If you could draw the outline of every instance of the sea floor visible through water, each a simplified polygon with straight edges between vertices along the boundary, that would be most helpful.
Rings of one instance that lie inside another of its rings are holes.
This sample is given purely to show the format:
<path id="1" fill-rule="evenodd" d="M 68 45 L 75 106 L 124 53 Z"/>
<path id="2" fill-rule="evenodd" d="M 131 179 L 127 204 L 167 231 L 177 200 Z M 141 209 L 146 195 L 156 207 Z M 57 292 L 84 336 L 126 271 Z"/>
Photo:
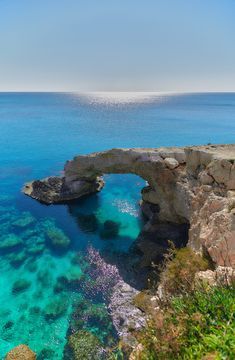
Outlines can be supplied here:
<path id="1" fill-rule="evenodd" d="M 106 94 L 91 95 L 44 93 L 0 93 L 0 102 L 0 267 L 1 271 L 0 282 L 0 360 L 15 346 L 22 343 L 29 345 L 38 355 L 38 359 L 62 360 L 64 348 L 69 335 L 80 329 L 87 329 L 97 336 L 105 345 L 112 345 L 117 339 L 107 308 L 105 296 L 97 290 L 91 291 L 92 282 L 87 248 L 92 248 L 99 252 L 106 261 L 115 265 L 115 259 L 124 257 L 138 236 L 144 223 L 139 208 L 140 193 L 145 184 L 143 180 L 133 175 L 105 175 L 106 184 L 102 192 L 69 204 L 46 206 L 27 197 L 20 192 L 25 181 L 52 175 L 59 175 L 63 169 L 64 162 L 76 155 L 118 147 L 143 147 L 178 146 L 208 143 L 233 143 L 235 133 L 235 94 L 161 94 L 124 94 L 120 97 Z"/>
<path id="2" fill-rule="evenodd" d="M 87 247 L 91 246 L 114 257 L 118 254 L 126 253 L 129 247 L 138 235 L 141 225 L 141 219 L 139 215 L 138 198 L 133 197 L 128 190 L 128 182 L 123 190 L 112 183 L 112 178 L 106 177 L 107 190 L 101 200 L 98 194 L 66 206 L 66 205 L 47 207 L 41 204 L 35 203 L 30 199 L 21 200 L 17 208 L 17 199 L 1 194 L 0 223 L 1 228 L 0 247 L 0 264 L 2 271 L 0 282 L 0 297 L 1 301 L 0 318 L 0 334 L 1 340 L 0 355 L 2 359 L 8 350 L 21 343 L 27 344 L 39 355 L 39 359 L 63 359 L 63 353 L 67 335 L 76 330 L 87 329 L 93 333 L 106 345 L 113 344 L 110 339 L 115 337 L 115 332 L 107 308 L 106 300 L 99 291 L 91 291 L 89 278 L 87 269 L 90 265 L 86 259 L 87 253 Z M 135 181 L 136 190 L 139 194 L 143 183 L 137 176 Z M 75 326 L 72 320 L 72 315 L 80 309 L 77 315 L 80 320 Z M 71 224 L 67 223 L 65 217 L 71 217 Z M 51 217 L 44 213 L 44 208 L 51 213 Z M 133 181 L 133 177 L 129 176 L 129 180 Z M 32 202 L 32 210 L 28 205 Z M 107 222 L 112 226 L 106 227 Z M 65 221 L 61 223 L 62 216 Z M 16 206 L 12 205 L 16 200 Z"/>

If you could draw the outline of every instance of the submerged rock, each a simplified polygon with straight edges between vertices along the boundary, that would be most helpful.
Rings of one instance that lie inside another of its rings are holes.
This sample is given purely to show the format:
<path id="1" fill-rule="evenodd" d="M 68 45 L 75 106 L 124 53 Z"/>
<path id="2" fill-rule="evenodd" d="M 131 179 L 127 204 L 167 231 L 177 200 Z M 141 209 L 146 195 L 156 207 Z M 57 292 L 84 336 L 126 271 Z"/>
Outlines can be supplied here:
<path id="1" fill-rule="evenodd" d="M 11 203 L 13 202 L 15 198 L 14 197 L 13 195 L 5 194 L 1 194 L 0 197 L 0 202 L 3 203 L 7 203 L 5 204 Z"/>
<path id="2" fill-rule="evenodd" d="M 85 233 L 95 232 L 98 230 L 98 226 L 99 226 L 97 218 L 94 214 L 88 214 L 90 215 L 82 214 L 78 214 L 77 216 L 77 220 L 78 224 L 82 231 L 87 232 Z"/>
<path id="3" fill-rule="evenodd" d="M 53 289 L 54 294 L 58 294 L 64 291 L 66 287 L 66 286 L 60 279 L 59 277 L 59 279 L 54 286 Z"/>
<path id="4" fill-rule="evenodd" d="M 14 208 L 12 209 L 10 208 L 4 208 L 4 206 L 1 207 L 0 215 L 0 219 L 1 227 L 5 222 L 5 224 L 9 222 L 12 223 L 16 218 L 17 220 L 17 216 L 14 210 Z M 5 211 L 3 210 L 5 209 Z"/>
<path id="5" fill-rule="evenodd" d="M 41 308 L 37 306 L 34 306 L 30 308 L 29 311 L 30 315 L 34 316 L 38 316 L 41 312 Z"/>
<path id="6" fill-rule="evenodd" d="M 5 235 L 0 237 L 0 251 L 11 251 L 16 250 L 22 246 L 23 244 L 23 243 L 22 239 L 18 236 L 12 233 Z"/>
<path id="7" fill-rule="evenodd" d="M 104 351 L 100 342 L 96 336 L 89 332 L 85 330 L 80 330 L 74 334 L 69 337 L 67 344 L 65 349 L 64 360 L 100 360 L 104 359 Z"/>
<path id="8" fill-rule="evenodd" d="M 24 251 L 22 252 L 21 252 L 17 254 L 12 254 L 10 261 L 10 263 L 14 268 L 18 268 L 19 267 L 26 261 L 27 257 L 27 255 L 25 251 Z"/>
<path id="9" fill-rule="evenodd" d="M 25 279 L 22 279 L 15 281 L 12 288 L 12 293 L 15 294 L 22 292 L 26 290 L 31 286 L 31 282 Z"/>
<path id="10" fill-rule="evenodd" d="M 49 360 L 53 358 L 53 355 L 55 355 L 55 351 L 49 348 L 45 348 L 39 353 L 39 357 L 38 355 L 37 360 Z"/>
<path id="11" fill-rule="evenodd" d="M 10 329 L 14 326 L 14 322 L 12 321 L 8 321 L 4 324 L 3 328 L 6 329 Z"/>
<path id="12" fill-rule="evenodd" d="M 36 354 L 27 346 L 22 344 L 9 351 L 5 357 L 5 360 L 35 360 L 36 358 Z"/>
<path id="13" fill-rule="evenodd" d="M 108 220 L 104 222 L 103 228 L 100 232 L 100 234 L 101 238 L 106 239 L 111 239 L 117 237 L 119 232 L 120 224 L 117 222 L 110 220 Z"/>
<path id="14" fill-rule="evenodd" d="M 56 283 L 54 286 L 53 290 L 55 294 L 58 293 L 59 293 L 65 290 L 78 290 L 82 281 L 83 273 L 79 267 L 73 266 L 75 267 L 71 267 L 65 274 L 58 277 L 57 278 Z"/>
<path id="15" fill-rule="evenodd" d="M 14 322 L 10 321 L 8 321 L 3 325 L 1 333 L 1 339 L 5 340 L 6 341 L 11 342 L 13 337 L 14 331 L 13 326 L 14 328 Z"/>
<path id="16" fill-rule="evenodd" d="M 32 272 L 36 272 L 38 267 L 35 261 L 29 261 L 25 267 L 28 271 Z"/>
<path id="17" fill-rule="evenodd" d="M 61 229 L 54 227 L 53 227 L 46 230 L 46 233 L 48 240 L 49 245 L 55 250 L 59 250 L 59 251 L 63 250 L 67 250 L 69 246 L 71 241 L 70 240 L 64 233 Z"/>
<path id="18" fill-rule="evenodd" d="M 62 278 L 64 282 L 64 283 L 71 284 L 75 283 L 80 282 L 81 278 L 83 274 L 83 273 L 80 267 L 76 266 L 71 266 L 61 278 L 60 276 L 60 280 Z"/>
<path id="19" fill-rule="evenodd" d="M 81 277 L 83 273 L 80 267 L 78 266 L 72 265 L 66 272 L 65 276 L 66 276 L 69 281 L 79 280 Z"/>
<path id="20" fill-rule="evenodd" d="M 30 255 L 35 256 L 41 254 L 45 249 L 45 245 L 43 244 L 35 244 L 37 245 L 33 246 L 27 250 L 27 253 Z"/>
<path id="21" fill-rule="evenodd" d="M 46 268 L 39 270 L 38 274 L 37 275 L 37 279 L 42 285 L 46 287 L 50 285 L 52 281 L 52 276 L 50 271 Z"/>
<path id="22" fill-rule="evenodd" d="M 13 222 L 12 225 L 18 228 L 24 228 L 31 225 L 36 222 L 36 220 L 29 212 L 25 212 L 20 215 L 18 219 Z"/>
<path id="23" fill-rule="evenodd" d="M 47 320 L 55 320 L 60 317 L 67 311 L 68 301 L 67 297 L 63 296 L 59 297 L 61 298 L 55 298 L 47 304 L 45 308 L 44 309 L 44 315 Z"/>
<path id="24" fill-rule="evenodd" d="M 42 236 L 43 237 L 42 231 L 41 230 L 37 224 L 36 226 L 32 228 L 28 228 L 26 229 L 21 233 L 21 237 L 26 240 L 30 240 L 30 242 L 34 242 L 35 241 Z"/>
<path id="25" fill-rule="evenodd" d="M 85 298 L 81 297 L 76 299 L 76 303 L 73 304 L 73 312 L 70 321 L 69 334 L 73 334 L 78 331 L 82 329 L 87 329 L 85 330 L 90 331 L 100 339 L 101 341 L 110 346 L 114 345 L 117 339 L 116 335 L 108 309 L 104 303 L 94 303 Z"/>

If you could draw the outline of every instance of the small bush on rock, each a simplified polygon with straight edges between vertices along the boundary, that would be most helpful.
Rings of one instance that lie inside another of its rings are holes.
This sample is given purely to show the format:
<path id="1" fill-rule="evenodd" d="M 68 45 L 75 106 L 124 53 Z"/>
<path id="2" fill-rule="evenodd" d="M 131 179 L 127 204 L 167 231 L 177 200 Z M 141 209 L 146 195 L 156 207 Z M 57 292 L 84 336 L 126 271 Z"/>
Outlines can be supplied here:
<path id="1" fill-rule="evenodd" d="M 208 269 L 209 265 L 207 260 L 198 254 L 196 254 L 191 248 L 186 247 L 178 250 L 176 249 L 171 249 L 166 257 L 166 259 L 160 279 L 161 285 L 165 294 L 174 295 L 188 293 L 192 291 L 194 286 L 194 280 L 196 272 L 201 271 Z"/>
<path id="2" fill-rule="evenodd" d="M 148 312 L 148 310 L 151 310 L 151 298 L 150 293 L 149 295 L 147 291 L 141 291 L 134 297 L 133 302 L 133 304 L 138 308 L 144 312 Z"/>

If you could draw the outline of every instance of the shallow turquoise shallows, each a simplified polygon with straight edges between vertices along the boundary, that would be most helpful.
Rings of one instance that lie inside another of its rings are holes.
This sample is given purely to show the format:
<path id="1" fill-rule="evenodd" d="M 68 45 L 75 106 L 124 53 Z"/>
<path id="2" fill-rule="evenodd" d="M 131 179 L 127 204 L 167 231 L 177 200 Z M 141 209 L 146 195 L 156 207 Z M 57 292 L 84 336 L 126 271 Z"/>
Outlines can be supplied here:
<path id="1" fill-rule="evenodd" d="M 101 193 L 68 205 L 45 206 L 21 194 L 21 187 L 26 181 L 51 175 L 58 175 L 62 171 L 65 161 L 75 155 L 117 147 L 151 147 L 216 143 L 233 143 L 235 139 L 235 94 L 192 94 L 188 95 L 120 94 L 117 98 L 111 94 L 89 94 L 91 95 L 52 93 L 0 93 L 0 282 L 0 360 L 12 348 L 21 343 L 28 344 L 38 355 L 39 360 L 62 360 L 67 336 L 75 329 L 87 329 L 97 335 L 104 344 L 112 343 L 115 333 L 102 294 L 89 292 L 90 280 L 86 272 L 88 264 L 86 253 L 87 247 L 91 245 L 109 258 L 122 257 L 139 234 L 142 224 L 138 204 L 144 181 L 132 175 L 110 175 L 105 177 L 106 185 Z M 112 224 L 107 233 L 104 224 Z M 79 309 L 76 317 L 73 309 Z"/>

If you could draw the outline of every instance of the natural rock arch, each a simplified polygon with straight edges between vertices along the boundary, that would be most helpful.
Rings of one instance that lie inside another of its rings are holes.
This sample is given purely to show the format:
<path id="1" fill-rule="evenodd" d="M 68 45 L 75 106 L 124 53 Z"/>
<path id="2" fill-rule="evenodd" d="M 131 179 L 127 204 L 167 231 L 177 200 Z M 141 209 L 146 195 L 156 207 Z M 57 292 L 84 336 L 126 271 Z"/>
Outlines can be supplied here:
<path id="1" fill-rule="evenodd" d="M 206 250 L 217 265 L 229 265 L 235 267 L 235 145 L 223 145 L 207 146 L 180 148 L 138 149 L 116 149 L 78 156 L 65 164 L 63 177 L 53 177 L 32 182 L 25 185 L 24 191 L 27 195 L 49 204 L 74 199 L 102 189 L 104 184 L 100 178 L 103 174 L 130 173 L 138 175 L 148 182 L 148 186 L 143 189 L 142 194 L 143 204 L 158 205 L 159 209 L 158 221 L 181 223 L 190 222 L 189 245 L 197 251 Z"/>
<path id="2" fill-rule="evenodd" d="M 166 151 L 159 149 L 114 149 L 104 152 L 95 153 L 88 155 L 75 157 L 72 161 L 68 161 L 65 166 L 65 181 L 68 188 L 73 187 L 76 182 L 80 180 L 91 182 L 95 182 L 97 178 L 105 174 L 127 174 L 129 173 L 137 175 L 147 181 L 148 185 L 143 189 L 142 194 L 143 200 L 150 203 L 159 205 L 160 211 L 160 218 L 170 221 L 179 222 L 185 222 L 187 214 L 183 209 L 177 209 L 177 184 L 183 176 L 185 177 L 184 171 L 185 155 L 184 151 L 180 149 L 174 149 Z"/>

